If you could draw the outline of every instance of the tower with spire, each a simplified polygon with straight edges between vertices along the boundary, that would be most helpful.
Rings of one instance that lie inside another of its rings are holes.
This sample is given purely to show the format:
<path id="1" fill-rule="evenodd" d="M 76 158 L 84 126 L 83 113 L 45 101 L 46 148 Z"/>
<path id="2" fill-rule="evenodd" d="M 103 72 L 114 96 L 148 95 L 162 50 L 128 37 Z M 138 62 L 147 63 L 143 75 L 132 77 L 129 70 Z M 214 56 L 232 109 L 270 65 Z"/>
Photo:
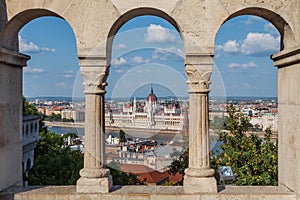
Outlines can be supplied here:
<path id="1" fill-rule="evenodd" d="M 146 103 L 147 110 L 148 114 L 148 124 L 151 126 L 155 125 L 154 114 L 156 110 L 157 97 L 156 96 L 153 91 L 153 87 L 151 83 L 151 85 L 150 94 L 148 96 L 146 100 L 147 100 Z"/>

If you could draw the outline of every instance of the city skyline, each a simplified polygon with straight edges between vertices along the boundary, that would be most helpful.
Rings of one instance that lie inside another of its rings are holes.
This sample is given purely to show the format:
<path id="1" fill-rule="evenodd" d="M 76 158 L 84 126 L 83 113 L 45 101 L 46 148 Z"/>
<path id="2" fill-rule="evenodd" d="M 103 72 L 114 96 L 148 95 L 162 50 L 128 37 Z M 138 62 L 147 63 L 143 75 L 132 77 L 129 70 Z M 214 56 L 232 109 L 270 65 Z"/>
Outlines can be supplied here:
<path id="1" fill-rule="evenodd" d="M 116 97 L 130 97 L 138 91 L 137 96 L 146 96 L 149 90 L 144 91 L 140 89 L 149 84 L 155 84 L 157 88 L 156 92 L 157 96 L 169 96 L 188 97 L 187 91 L 186 78 L 184 70 L 184 52 L 183 45 L 180 35 L 171 24 L 161 18 L 150 16 L 145 16 L 132 19 L 123 26 L 114 40 L 112 59 L 106 97 L 111 98 Z M 244 16 L 235 18 L 225 23 L 220 29 L 216 37 L 215 46 L 215 63 L 212 77 L 211 96 L 277 96 L 277 71 L 268 55 L 279 51 L 280 39 L 278 31 L 268 22 L 260 18 L 251 16 Z M 24 27 L 19 34 L 20 51 L 33 57 L 28 63 L 28 67 L 24 69 L 24 93 L 25 97 L 46 96 L 83 96 L 82 80 L 79 70 L 75 38 L 71 28 L 64 20 L 51 17 L 45 17 L 33 21 Z"/>

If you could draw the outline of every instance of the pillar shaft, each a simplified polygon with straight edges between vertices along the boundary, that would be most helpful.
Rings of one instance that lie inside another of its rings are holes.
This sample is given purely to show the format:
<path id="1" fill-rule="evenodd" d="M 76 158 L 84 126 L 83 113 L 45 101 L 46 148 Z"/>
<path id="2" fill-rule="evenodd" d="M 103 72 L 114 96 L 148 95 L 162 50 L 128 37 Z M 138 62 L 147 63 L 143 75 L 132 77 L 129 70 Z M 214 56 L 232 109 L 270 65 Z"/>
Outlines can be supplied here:
<path id="1" fill-rule="evenodd" d="M 194 93 L 190 94 L 190 105 L 194 108 L 190 110 L 190 120 L 189 125 L 191 130 L 189 137 L 189 168 L 196 168 L 207 169 L 210 167 L 209 154 L 209 137 L 208 133 L 209 129 L 208 124 L 208 93 Z"/>
<path id="2" fill-rule="evenodd" d="M 105 128 L 104 121 L 104 113 L 103 109 L 104 105 L 104 95 L 92 94 L 87 94 L 86 97 L 86 118 L 85 118 L 87 122 L 85 126 L 85 147 L 84 164 L 84 168 L 92 169 L 96 167 L 96 169 L 105 167 L 105 146 L 104 139 L 105 141 L 104 126 Z"/>

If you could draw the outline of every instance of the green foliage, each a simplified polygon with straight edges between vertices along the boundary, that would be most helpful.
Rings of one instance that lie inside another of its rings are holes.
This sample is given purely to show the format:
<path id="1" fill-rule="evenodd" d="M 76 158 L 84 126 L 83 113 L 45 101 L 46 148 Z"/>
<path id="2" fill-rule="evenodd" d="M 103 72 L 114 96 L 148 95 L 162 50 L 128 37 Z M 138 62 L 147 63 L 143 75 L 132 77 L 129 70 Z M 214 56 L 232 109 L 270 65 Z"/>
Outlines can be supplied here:
<path id="1" fill-rule="evenodd" d="M 125 132 L 122 130 L 120 130 L 119 133 L 119 139 L 120 137 L 119 142 L 126 142 Z"/>
<path id="2" fill-rule="evenodd" d="M 181 183 L 170 181 L 168 181 L 164 183 L 161 185 L 166 186 L 178 186 L 183 184 L 179 184 Z"/>
<path id="3" fill-rule="evenodd" d="M 215 118 L 210 122 L 210 128 L 217 130 L 221 130 L 225 129 L 225 122 L 224 118 L 221 118 L 217 116 L 213 117 Z"/>
<path id="4" fill-rule="evenodd" d="M 278 185 L 278 147 L 277 142 L 275 143 L 271 142 L 271 130 L 267 129 L 265 132 L 265 136 L 263 140 L 256 135 L 253 134 L 245 135 L 252 127 L 252 126 L 248 119 L 241 114 L 236 112 L 232 105 L 228 107 L 229 116 L 225 121 L 227 132 L 221 132 L 218 141 L 223 143 L 220 147 L 221 151 L 214 155 L 211 156 L 211 165 L 215 170 L 217 172 L 219 166 L 224 166 L 228 165 L 231 166 L 236 177 L 235 185 Z M 184 169 L 188 167 L 188 149 L 187 149 L 171 163 L 170 172 L 174 174 L 178 172 L 184 175 Z M 216 172 L 216 178 L 219 179 L 218 174 Z M 173 183 L 167 183 L 171 185 Z M 177 153 L 173 155 L 178 155 Z"/>
<path id="5" fill-rule="evenodd" d="M 32 115 L 39 115 L 39 113 L 37 109 L 31 104 L 29 104 L 29 103 L 24 96 L 22 97 L 23 101 L 23 116 Z"/>
<path id="6" fill-rule="evenodd" d="M 277 177 L 278 179 L 277 170 L 277 148 L 278 150 L 277 143 L 272 143 L 270 139 L 272 134 L 269 128 L 266 131 L 264 140 L 258 138 L 258 136 L 251 133 L 246 134 L 252 126 L 249 121 L 250 120 L 234 110 L 233 106 L 228 107 L 229 115 L 226 122 L 226 128 L 229 132 L 224 132 L 220 133 L 219 141 L 224 143 L 220 146 L 221 150 L 219 154 L 212 156 L 211 163 L 213 168 L 217 171 L 218 166 L 224 166 L 228 165 L 231 166 L 236 177 L 235 185 L 278 185 Z"/>
<path id="7" fill-rule="evenodd" d="M 62 148 L 63 142 L 63 137 L 56 134 L 48 131 L 47 129 L 43 129 L 40 133 L 42 139 L 35 150 L 35 163 L 33 167 L 29 172 L 28 181 L 30 185 L 74 185 L 79 177 L 79 170 L 83 168 L 83 154 L 78 151 L 73 151 L 68 148 Z"/>
<path id="8" fill-rule="evenodd" d="M 78 137 L 78 135 L 74 133 L 65 133 L 67 134 L 63 134 L 62 138 L 65 139 L 69 137 L 69 136 L 73 139 Z"/>
<path id="9" fill-rule="evenodd" d="M 61 121 L 64 122 L 74 122 L 74 119 L 72 119 L 62 118 Z"/>
<path id="10" fill-rule="evenodd" d="M 44 119 L 47 121 L 52 121 L 61 122 L 62 120 L 61 114 L 50 113 L 52 114 L 48 116 Z"/>
<path id="11" fill-rule="evenodd" d="M 113 181 L 114 185 L 141 185 L 142 183 L 138 180 L 138 176 L 130 173 L 128 174 L 120 170 L 119 163 L 114 161 L 112 161 L 109 165 L 108 167 L 113 178 Z"/>
<path id="12" fill-rule="evenodd" d="M 188 158 L 189 150 L 188 148 L 184 148 L 183 150 L 184 151 L 179 154 L 177 153 L 172 155 L 178 155 L 172 162 L 170 167 L 169 172 L 170 173 L 174 175 L 177 173 L 182 174 L 184 177 L 184 171 L 187 167 L 188 169 Z M 183 183 L 183 181 L 182 181 L 178 183 L 170 183 L 170 182 L 167 184 L 176 185 L 182 185 Z"/>

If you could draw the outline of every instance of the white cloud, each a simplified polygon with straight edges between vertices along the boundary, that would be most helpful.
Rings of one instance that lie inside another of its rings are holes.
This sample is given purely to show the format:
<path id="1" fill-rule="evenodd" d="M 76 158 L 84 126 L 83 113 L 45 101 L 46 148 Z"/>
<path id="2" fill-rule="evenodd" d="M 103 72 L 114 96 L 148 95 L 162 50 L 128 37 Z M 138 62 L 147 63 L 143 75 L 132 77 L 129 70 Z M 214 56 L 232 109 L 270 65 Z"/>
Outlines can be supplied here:
<path id="1" fill-rule="evenodd" d="M 63 75 L 62 75 L 59 77 L 66 78 L 74 78 L 75 76 L 75 74 L 73 70 L 65 70 Z"/>
<path id="2" fill-rule="evenodd" d="M 133 59 L 133 62 L 140 64 L 140 63 L 144 63 L 145 61 L 145 59 L 144 58 L 139 56 L 135 56 Z"/>
<path id="3" fill-rule="evenodd" d="M 175 47 L 169 47 L 171 48 L 166 48 L 164 49 L 160 48 L 156 48 L 153 53 L 152 55 L 152 59 L 159 60 L 179 60 L 183 59 L 184 55 L 184 54 L 183 50 Z"/>
<path id="4" fill-rule="evenodd" d="M 59 82 L 54 84 L 58 87 L 66 87 L 67 86 L 65 82 Z"/>
<path id="5" fill-rule="evenodd" d="M 120 59 L 113 60 L 112 64 L 115 65 L 125 65 L 127 62 L 127 60 L 122 57 L 118 58 Z"/>
<path id="6" fill-rule="evenodd" d="M 254 62 L 244 63 L 246 64 L 237 63 L 233 62 L 233 63 L 228 64 L 228 67 L 233 70 L 242 71 L 246 71 L 257 67 L 257 66 Z"/>
<path id="7" fill-rule="evenodd" d="M 228 54 L 236 54 L 240 53 L 244 55 L 251 56 L 267 56 L 271 54 L 280 50 L 280 36 L 273 36 L 269 33 L 254 33 L 250 32 L 243 41 L 238 42 L 235 40 L 229 40 L 225 43 L 222 45 L 216 45 L 215 49 L 217 54 L 218 54 L 223 51 L 224 52 Z"/>
<path id="8" fill-rule="evenodd" d="M 115 69 L 115 72 L 119 74 L 124 73 L 126 71 L 123 69 Z"/>
<path id="9" fill-rule="evenodd" d="M 117 44 L 119 45 L 115 45 L 114 48 L 115 50 L 119 50 L 127 48 L 126 47 L 126 45 L 124 44 Z"/>
<path id="10" fill-rule="evenodd" d="M 38 74 L 45 73 L 45 70 L 41 68 L 32 68 L 26 67 L 24 68 L 23 69 L 24 73 L 33 74 Z"/>
<path id="11" fill-rule="evenodd" d="M 19 39 L 19 50 L 20 52 L 33 53 L 51 52 L 55 52 L 55 49 L 53 48 L 43 48 L 38 46 L 32 42 L 28 42 L 20 36 L 18 37 Z"/>
<path id="12" fill-rule="evenodd" d="M 240 50 L 240 44 L 235 40 L 228 40 L 223 46 L 223 51 L 230 54 L 232 53 L 235 54 L 233 53 L 238 53 Z"/>
<path id="13" fill-rule="evenodd" d="M 171 30 L 161 26 L 161 25 L 152 24 L 147 28 L 147 32 L 145 35 L 145 42 L 148 43 L 162 43 L 175 42 L 176 40 L 176 36 Z"/>
<path id="14" fill-rule="evenodd" d="M 271 34 L 271 35 L 275 36 L 279 36 L 280 35 L 278 30 L 277 29 L 273 24 L 269 23 L 268 23 L 264 25 L 264 31 Z"/>
<path id="15" fill-rule="evenodd" d="M 275 37 L 268 33 L 249 33 L 241 46 L 241 52 L 245 55 L 260 56 L 264 55 L 268 55 L 272 53 L 280 50 L 280 37 Z"/>

